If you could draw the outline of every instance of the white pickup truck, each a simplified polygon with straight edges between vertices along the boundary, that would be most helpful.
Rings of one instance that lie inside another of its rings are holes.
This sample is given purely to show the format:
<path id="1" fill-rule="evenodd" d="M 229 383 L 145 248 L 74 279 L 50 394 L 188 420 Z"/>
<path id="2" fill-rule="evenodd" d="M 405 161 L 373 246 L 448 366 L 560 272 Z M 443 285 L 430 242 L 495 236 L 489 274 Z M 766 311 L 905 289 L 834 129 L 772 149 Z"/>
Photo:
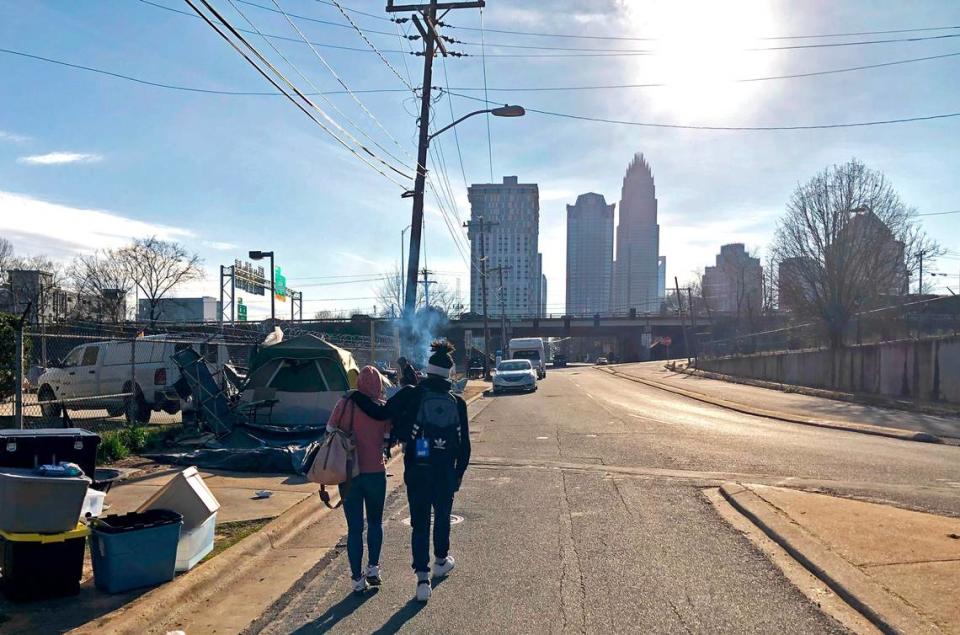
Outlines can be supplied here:
<path id="1" fill-rule="evenodd" d="M 63 410 L 106 410 L 111 417 L 125 414 L 129 422 L 147 423 L 153 412 L 163 411 L 175 415 L 181 408 L 181 400 L 174 386 L 181 376 L 178 367 L 170 357 L 177 351 L 190 346 L 201 354 L 214 372 L 229 360 L 227 348 L 223 343 L 175 335 L 152 335 L 136 339 L 132 357 L 130 341 L 107 341 L 86 343 L 72 349 L 59 366 L 48 370 L 39 377 L 37 398 L 45 418 L 58 418 Z"/>

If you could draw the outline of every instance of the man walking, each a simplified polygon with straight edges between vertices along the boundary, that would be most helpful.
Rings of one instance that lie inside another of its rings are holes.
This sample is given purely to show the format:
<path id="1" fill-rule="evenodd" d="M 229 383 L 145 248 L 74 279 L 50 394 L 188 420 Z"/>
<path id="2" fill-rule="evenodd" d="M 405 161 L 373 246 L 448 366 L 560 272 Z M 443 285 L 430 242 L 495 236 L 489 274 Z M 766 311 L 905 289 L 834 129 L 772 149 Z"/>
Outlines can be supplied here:
<path id="1" fill-rule="evenodd" d="M 404 460 L 405 472 L 404 476 L 411 518 L 413 567 L 417 577 L 416 599 L 425 603 L 431 595 L 430 542 L 431 510 L 434 518 L 433 533 L 434 561 L 431 574 L 438 579 L 444 577 L 454 568 L 454 560 L 450 553 L 450 517 L 455 493 L 459 488 L 470 458 L 470 444 L 466 402 L 451 392 L 450 374 L 453 367 L 453 346 L 445 341 L 436 341 L 431 347 L 432 352 L 426 368 L 427 377 L 417 385 L 405 387 L 388 401 L 388 407 L 394 416 L 394 434 L 405 446 Z"/>

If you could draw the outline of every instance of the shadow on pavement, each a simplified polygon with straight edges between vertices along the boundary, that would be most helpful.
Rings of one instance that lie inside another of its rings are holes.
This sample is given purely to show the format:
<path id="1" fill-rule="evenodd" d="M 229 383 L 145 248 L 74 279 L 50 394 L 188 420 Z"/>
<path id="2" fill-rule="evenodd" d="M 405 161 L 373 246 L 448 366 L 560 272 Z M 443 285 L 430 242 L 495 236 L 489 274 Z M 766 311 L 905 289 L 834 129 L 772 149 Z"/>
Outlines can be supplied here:
<path id="1" fill-rule="evenodd" d="M 327 633 L 333 630 L 339 622 L 346 618 L 379 592 L 375 587 L 364 593 L 350 593 L 314 621 L 301 627 L 294 631 L 294 635 L 301 635 Z"/>
<path id="2" fill-rule="evenodd" d="M 404 606 L 391 616 L 383 626 L 373 632 L 373 635 L 392 635 L 400 631 L 408 621 L 414 617 L 427 606 L 427 602 L 420 602 L 415 599 L 411 599 Z M 433 578 L 431 581 L 431 588 L 435 589 L 448 578 Z"/>

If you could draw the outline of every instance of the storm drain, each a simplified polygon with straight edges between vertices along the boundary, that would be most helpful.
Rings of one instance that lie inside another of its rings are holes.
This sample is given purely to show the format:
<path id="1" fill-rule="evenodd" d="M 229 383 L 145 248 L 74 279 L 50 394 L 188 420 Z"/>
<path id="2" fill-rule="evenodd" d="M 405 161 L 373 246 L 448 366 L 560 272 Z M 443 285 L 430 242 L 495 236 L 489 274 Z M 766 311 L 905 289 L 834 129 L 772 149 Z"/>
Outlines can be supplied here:
<path id="1" fill-rule="evenodd" d="M 461 523 L 465 520 L 462 516 L 451 514 L 450 519 L 451 525 L 456 525 Z M 407 517 L 401 520 L 401 522 L 409 527 L 411 525 L 411 521 L 410 517 Z M 433 522 L 433 514 L 431 514 L 431 525 Z"/>

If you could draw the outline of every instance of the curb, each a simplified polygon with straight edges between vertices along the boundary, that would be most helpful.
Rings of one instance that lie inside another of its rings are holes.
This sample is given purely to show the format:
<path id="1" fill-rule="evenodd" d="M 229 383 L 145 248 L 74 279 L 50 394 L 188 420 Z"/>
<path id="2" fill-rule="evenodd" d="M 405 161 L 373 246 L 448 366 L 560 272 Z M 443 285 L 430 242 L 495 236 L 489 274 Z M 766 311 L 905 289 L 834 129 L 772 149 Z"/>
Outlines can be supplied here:
<path id="1" fill-rule="evenodd" d="M 250 571 L 256 569 L 261 559 L 274 549 L 287 543 L 308 525 L 326 518 L 332 510 L 325 507 L 318 498 L 310 495 L 297 503 L 272 520 L 260 530 L 248 536 L 211 560 L 163 585 L 150 591 L 124 606 L 68 632 L 78 635 L 109 632 L 137 635 L 146 631 L 144 624 L 162 625 L 169 615 L 171 607 L 177 607 L 182 612 L 188 604 L 199 605 L 212 601 L 218 593 L 248 579 Z M 403 458 L 399 451 L 387 464 L 387 468 Z M 483 397 L 482 393 L 472 397 L 466 402 L 468 406 Z M 403 483 L 398 481 L 394 489 Z"/>
<path id="2" fill-rule="evenodd" d="M 825 545 L 812 536 L 749 488 L 737 483 L 724 483 L 720 489 L 722 496 L 737 510 L 845 601 L 884 633 L 940 633 L 939 629 L 924 619 L 911 607 L 899 598 L 887 592 L 857 568 L 836 554 Z"/>
<path id="3" fill-rule="evenodd" d="M 613 369 L 598 369 L 613 376 L 622 378 L 723 408 L 745 414 L 809 426 L 846 431 L 909 441 L 942 444 L 944 439 L 930 433 L 859 423 L 834 421 L 796 416 L 749 406 L 662 383 L 625 374 Z"/>

